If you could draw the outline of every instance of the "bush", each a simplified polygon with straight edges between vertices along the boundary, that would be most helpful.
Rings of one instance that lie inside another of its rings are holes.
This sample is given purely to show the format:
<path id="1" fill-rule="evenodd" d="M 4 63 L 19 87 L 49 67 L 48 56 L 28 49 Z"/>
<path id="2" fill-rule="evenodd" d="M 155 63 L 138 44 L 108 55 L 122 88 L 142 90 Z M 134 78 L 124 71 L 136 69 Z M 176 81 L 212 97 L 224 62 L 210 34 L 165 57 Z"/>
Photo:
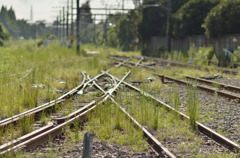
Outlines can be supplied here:
<path id="1" fill-rule="evenodd" d="M 220 3 L 209 12 L 205 20 L 204 25 L 203 25 L 206 30 L 205 34 L 211 37 L 215 37 L 226 34 L 231 34 L 240 33 L 240 20 L 239 22 L 240 16 L 240 0 L 222 0 L 221 3 Z"/>
<path id="2" fill-rule="evenodd" d="M 4 44 L 3 40 L 1 38 L 0 40 L 0 46 L 3 46 Z"/>
<path id="3" fill-rule="evenodd" d="M 203 65 L 210 62 L 211 58 L 212 59 L 214 55 L 214 47 L 212 46 L 206 47 L 202 47 L 198 48 L 193 44 L 192 43 L 188 52 L 188 57 L 192 59 L 196 59 L 198 64 Z"/>
<path id="4" fill-rule="evenodd" d="M 210 10 L 219 3 L 219 0 L 190 0 L 182 6 L 174 15 L 173 13 L 173 36 L 176 38 L 183 38 L 189 35 L 199 35 L 204 34 L 205 30 L 202 26 L 204 19 L 207 15 Z"/>
<path id="5" fill-rule="evenodd" d="M 9 40 L 10 39 L 10 35 L 9 34 L 3 25 L 0 23 L 0 46 L 3 46 L 4 44 L 4 42 L 5 40 Z"/>

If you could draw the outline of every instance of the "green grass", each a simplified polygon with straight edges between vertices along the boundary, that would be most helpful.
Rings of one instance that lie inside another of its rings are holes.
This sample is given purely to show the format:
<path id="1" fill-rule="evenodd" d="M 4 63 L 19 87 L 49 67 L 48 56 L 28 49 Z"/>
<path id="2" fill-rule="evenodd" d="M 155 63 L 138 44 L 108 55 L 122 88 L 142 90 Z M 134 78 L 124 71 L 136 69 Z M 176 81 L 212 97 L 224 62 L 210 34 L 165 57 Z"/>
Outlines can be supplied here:
<path id="1" fill-rule="evenodd" d="M 198 137 L 196 133 L 192 130 L 192 127 L 187 120 L 182 120 L 179 115 L 170 112 L 166 109 L 157 103 L 150 99 L 138 94 L 134 92 L 121 91 L 117 97 L 117 101 L 122 104 L 122 105 L 136 120 L 150 131 L 158 140 L 164 144 L 169 141 L 174 142 L 174 144 L 165 146 L 171 151 L 177 155 L 180 153 L 187 153 L 191 155 L 195 155 L 199 154 L 199 150 L 201 146 L 205 141 L 200 137 Z M 201 154 L 205 156 L 212 155 L 220 157 L 221 154 L 215 153 L 212 149 L 211 152 L 207 154 Z M 209 146 L 213 149 L 214 147 Z M 229 154 L 224 154 L 227 155 Z"/>
<path id="2" fill-rule="evenodd" d="M 103 105 L 99 105 L 93 113 L 89 115 L 89 120 L 86 124 L 85 127 L 85 131 L 92 131 L 97 138 L 101 141 L 105 141 L 109 143 L 115 143 L 119 145 L 123 145 L 128 146 L 134 149 L 134 150 L 141 151 L 147 148 L 147 144 L 144 138 L 143 137 L 143 132 L 134 127 L 132 123 L 117 106 L 109 102 Z"/>
<path id="3" fill-rule="evenodd" d="M 81 71 L 85 71 L 92 75 L 97 75 L 102 70 L 107 70 L 107 62 L 103 62 L 107 59 L 107 53 L 102 53 L 99 55 L 94 55 L 78 56 L 76 53 L 74 48 L 70 49 L 60 46 L 56 43 L 52 43 L 47 47 L 37 47 L 35 41 L 18 41 L 15 43 L 10 43 L 5 47 L 0 47 L 0 50 L 2 65 L 0 65 L 0 85 L 1 83 L 0 92 L 1 96 L 0 103 L 0 117 L 3 118 L 9 117 L 37 106 L 38 105 L 56 98 L 61 95 L 55 92 L 58 90 L 68 90 L 80 84 L 82 77 L 80 73 Z M 26 70 L 32 69 L 29 75 L 23 78 L 27 73 Z M 8 76 L 12 74 L 17 74 L 13 76 Z M 20 74 L 18 74 L 19 72 L 24 72 Z M 42 87 L 38 85 L 44 85 Z"/>
<path id="4" fill-rule="evenodd" d="M 199 109 L 200 109 L 199 105 L 200 105 L 198 102 L 198 93 L 196 85 L 193 83 L 192 85 L 188 85 L 187 92 L 187 112 L 190 119 L 190 124 L 193 130 L 197 130 L 197 127 L 196 122 L 199 117 L 200 113 Z"/>
<path id="5" fill-rule="evenodd" d="M 61 95 L 55 90 L 68 90 L 80 84 L 82 77 L 79 72 L 84 71 L 92 76 L 96 75 L 102 71 L 112 67 L 109 63 L 108 55 L 114 54 L 130 56 L 134 55 L 139 56 L 140 52 L 133 52 L 123 53 L 114 48 L 104 49 L 100 47 L 96 48 L 92 45 L 84 45 L 80 47 L 87 51 L 98 51 L 100 54 L 86 54 L 82 51 L 81 55 L 77 55 L 74 47 L 70 49 L 60 46 L 54 42 L 47 47 L 37 47 L 35 41 L 15 41 L 17 42 L 7 43 L 5 47 L 0 47 L 0 59 L 2 63 L 0 66 L 0 117 L 3 118 L 22 112 L 54 99 Z M 207 156 L 204 154 L 199 154 L 198 151 L 202 142 L 200 138 L 195 138 L 196 135 L 188 121 L 181 120 L 178 115 L 173 114 L 157 104 L 141 95 L 134 93 L 119 92 L 117 98 L 118 102 L 122 103 L 127 111 L 140 123 L 145 126 L 162 142 L 168 140 L 177 142 L 181 140 L 177 145 L 168 147 L 174 151 L 176 147 L 182 152 L 187 152 L 200 157 Z M 74 129 L 66 129 L 67 141 L 77 142 L 82 141 L 84 133 L 91 130 L 95 135 L 95 139 L 109 143 L 114 143 L 127 146 L 137 151 L 142 151 L 148 147 L 141 131 L 137 129 L 125 115 L 113 104 L 109 102 L 98 106 L 92 113 L 88 115 L 88 121 L 83 126 L 77 122 L 74 125 Z M 16 137 L 27 133 L 32 130 L 33 118 L 26 118 L 20 123 L 18 127 L 11 127 L 5 132 L 0 129 L 0 144 Z M 213 68 L 210 73 L 203 70 L 196 70 L 188 68 L 167 67 L 169 68 L 156 71 L 156 72 L 174 77 L 183 78 L 180 74 L 184 74 L 199 77 L 217 73 Z M 131 77 L 126 81 L 146 81 L 148 77 L 154 76 L 144 69 L 134 66 Z M 140 87 L 146 91 L 158 95 L 163 87 L 168 85 L 162 85 L 161 81 L 157 78 L 154 82 L 141 84 Z M 174 87 L 170 96 L 165 96 L 170 98 L 172 106 L 179 110 L 180 103 L 179 92 Z M 121 67 L 119 68 L 112 68 L 110 72 L 114 75 L 121 77 L 130 69 Z M 68 110 L 67 114 L 73 110 L 73 102 L 69 101 L 63 106 L 59 105 L 55 107 L 55 111 L 66 109 Z M 100 96 L 99 91 L 88 95 L 79 97 L 82 102 L 87 102 L 94 96 Z M 54 150 L 52 144 L 50 144 L 48 154 L 49 157 L 60 154 Z M 47 123 L 49 118 L 47 114 L 43 112 L 40 119 L 41 123 Z M 208 157 L 226 157 L 232 155 L 209 153 Z M 196 100 L 196 96 L 190 95 L 193 91 L 189 91 L 189 103 Z M 197 119 L 197 108 L 188 114 L 195 113 L 192 118 L 193 122 Z M 27 70 L 32 68 L 32 70 L 26 78 Z M 225 77 L 225 74 L 218 73 Z M 12 74 L 17 74 L 13 76 L 8 76 Z M 33 84 L 38 86 L 33 88 Z M 209 113 L 209 118 L 213 115 Z M 17 156 L 21 157 L 21 153 Z M 44 85 L 44 87 L 39 86 Z"/>

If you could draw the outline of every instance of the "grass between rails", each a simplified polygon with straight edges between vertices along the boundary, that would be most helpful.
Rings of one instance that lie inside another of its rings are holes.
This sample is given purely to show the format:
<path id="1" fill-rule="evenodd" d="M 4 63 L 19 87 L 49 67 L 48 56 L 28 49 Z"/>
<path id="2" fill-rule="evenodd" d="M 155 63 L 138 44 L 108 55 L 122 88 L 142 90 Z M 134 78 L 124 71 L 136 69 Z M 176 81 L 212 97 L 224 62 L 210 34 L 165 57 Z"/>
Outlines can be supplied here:
<path id="1" fill-rule="evenodd" d="M 94 113 L 89 116 L 89 120 L 86 125 L 85 128 L 86 131 L 92 131 L 96 136 L 96 137 L 102 141 L 106 141 L 110 143 L 116 143 L 119 145 L 123 145 L 131 147 L 136 150 L 139 151 L 143 151 L 141 150 L 147 149 L 147 144 L 145 140 L 144 138 L 143 140 L 143 132 L 138 129 L 135 128 L 132 123 L 130 119 L 125 116 L 123 112 L 115 105 L 110 102 L 106 102 L 108 103 L 98 106 Z"/>
<path id="2" fill-rule="evenodd" d="M 129 148 L 131 148 L 133 153 L 136 152 L 146 151 L 148 149 L 148 145 L 145 139 L 144 139 L 142 131 L 138 130 L 132 123 L 121 111 L 117 106 L 113 104 L 109 101 L 108 101 L 103 104 L 98 105 L 94 111 L 87 116 L 88 120 L 86 123 L 82 124 L 76 121 L 71 129 L 69 125 L 65 130 L 65 134 L 66 138 L 65 143 L 61 145 L 64 150 L 56 150 L 52 143 L 49 143 L 49 151 L 46 152 L 42 151 L 37 152 L 34 156 L 37 157 L 54 157 L 61 156 L 65 152 L 69 151 L 74 146 L 78 143 L 83 141 L 84 134 L 88 131 L 94 132 L 94 141 L 98 141 L 105 142 L 109 144 L 116 144 L 120 146 L 126 146 Z M 18 153 L 17 157 L 21 157 L 32 156 L 27 153 Z"/>
<path id="3" fill-rule="evenodd" d="M 80 73 L 81 71 L 85 71 L 92 75 L 96 75 L 102 70 L 107 69 L 107 62 L 104 62 L 107 58 L 108 53 L 96 55 L 82 55 L 78 56 L 73 48 L 71 49 L 59 46 L 59 44 L 52 42 L 46 47 L 37 47 L 35 41 L 27 41 L 23 42 L 22 41 L 10 44 L 6 47 L 0 47 L 0 60 L 3 62 L 0 66 L 0 105 L 0 119 L 12 116 L 15 114 L 28 110 L 40 104 L 56 98 L 61 95 L 55 92 L 58 90 L 68 90 L 80 84 L 82 77 Z M 33 71 L 26 71 L 31 69 Z"/>
<path id="4" fill-rule="evenodd" d="M 150 99 L 145 98 L 145 97 L 133 92 L 121 92 L 117 98 L 118 102 L 121 102 L 124 107 L 138 122 L 147 127 L 147 129 L 151 131 L 154 135 L 156 137 L 168 148 L 174 153 L 178 156 L 183 157 L 183 155 L 190 157 L 203 157 L 207 156 L 218 157 L 235 157 L 234 155 L 226 153 L 215 153 L 216 146 L 209 146 L 210 149 L 207 154 L 200 151 L 201 147 L 206 141 L 199 137 L 195 132 L 193 132 L 192 128 L 188 122 L 188 121 L 181 120 L 179 116 L 168 111 L 164 108 L 158 105 Z"/>

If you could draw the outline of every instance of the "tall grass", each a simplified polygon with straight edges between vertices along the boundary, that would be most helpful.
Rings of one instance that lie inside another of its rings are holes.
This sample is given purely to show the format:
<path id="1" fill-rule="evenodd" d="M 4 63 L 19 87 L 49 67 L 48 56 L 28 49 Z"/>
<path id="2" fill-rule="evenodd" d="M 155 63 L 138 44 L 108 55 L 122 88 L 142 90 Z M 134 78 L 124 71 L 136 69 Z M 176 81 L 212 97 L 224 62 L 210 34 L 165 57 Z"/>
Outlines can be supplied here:
<path id="1" fill-rule="evenodd" d="M 181 102 L 179 90 L 177 86 L 175 85 L 174 85 L 169 96 L 170 104 L 171 106 L 177 110 L 181 109 L 180 108 Z"/>
<path id="2" fill-rule="evenodd" d="M 5 118 L 27 110 L 47 101 L 54 99 L 62 94 L 56 93 L 56 90 L 62 90 L 60 89 L 68 90 L 79 84 L 81 80 L 80 72 L 85 71 L 92 75 L 98 74 L 101 70 L 106 69 L 107 63 L 100 60 L 101 59 L 107 59 L 103 52 L 100 56 L 94 55 L 78 56 L 74 48 L 70 49 L 60 46 L 56 43 L 52 43 L 47 47 L 38 47 L 34 41 L 27 41 L 21 42 L 17 41 L 13 43 L 8 43 L 6 47 L 0 47 L 1 60 L 0 71 L 0 118 Z M 32 71 L 27 75 L 27 71 L 32 67 Z M 64 80 L 65 84 L 59 83 Z M 37 86 L 39 85 L 44 85 L 44 87 Z M 34 88 L 33 85 L 37 85 Z"/>
<path id="3" fill-rule="evenodd" d="M 196 122 L 199 116 L 199 108 L 198 97 L 198 93 L 197 88 L 195 84 L 190 84 L 192 85 L 188 85 L 187 92 L 187 108 L 188 114 L 190 118 L 190 124 L 193 130 L 196 130 L 197 129 Z"/>
<path id="4" fill-rule="evenodd" d="M 142 131 L 141 131 L 134 127 L 131 121 L 125 116 L 123 112 L 120 111 L 118 107 L 110 102 L 106 103 L 98 106 L 94 111 L 88 118 L 89 119 L 87 123 L 86 124 L 85 131 L 92 131 L 96 137 L 102 141 L 108 141 L 106 142 L 116 143 L 119 145 L 125 145 L 137 150 L 141 151 L 147 148 L 145 140 L 144 140 Z"/>

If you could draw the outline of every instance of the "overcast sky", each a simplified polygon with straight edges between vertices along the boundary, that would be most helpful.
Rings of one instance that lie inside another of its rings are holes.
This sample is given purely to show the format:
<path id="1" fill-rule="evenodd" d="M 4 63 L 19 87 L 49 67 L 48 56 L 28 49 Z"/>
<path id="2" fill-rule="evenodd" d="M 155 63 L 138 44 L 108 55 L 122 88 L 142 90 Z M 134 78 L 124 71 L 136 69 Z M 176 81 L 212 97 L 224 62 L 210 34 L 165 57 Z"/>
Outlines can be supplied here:
<path id="1" fill-rule="evenodd" d="M 39 20 L 45 20 L 49 22 L 50 22 L 56 19 L 56 17 L 59 13 L 60 8 L 67 5 L 66 4 L 67 0 L 0 0 L 0 6 L 5 5 L 8 9 L 11 7 L 13 8 L 15 12 L 18 19 L 24 19 L 28 20 L 30 19 L 30 15 L 31 5 L 33 8 L 33 19 L 34 21 Z M 91 0 L 90 6 L 93 7 L 98 8 L 102 8 L 106 6 L 108 7 L 115 8 L 121 8 L 122 4 L 122 0 Z M 125 8 L 134 8 L 134 6 L 131 0 L 125 0 Z M 106 13 L 103 11 L 91 11 L 94 13 Z M 87 0 L 80 0 L 81 4 Z M 76 0 L 74 0 L 75 4 Z M 98 17 L 98 19 L 100 18 L 102 17 Z M 113 11 L 110 12 L 113 13 Z"/>

